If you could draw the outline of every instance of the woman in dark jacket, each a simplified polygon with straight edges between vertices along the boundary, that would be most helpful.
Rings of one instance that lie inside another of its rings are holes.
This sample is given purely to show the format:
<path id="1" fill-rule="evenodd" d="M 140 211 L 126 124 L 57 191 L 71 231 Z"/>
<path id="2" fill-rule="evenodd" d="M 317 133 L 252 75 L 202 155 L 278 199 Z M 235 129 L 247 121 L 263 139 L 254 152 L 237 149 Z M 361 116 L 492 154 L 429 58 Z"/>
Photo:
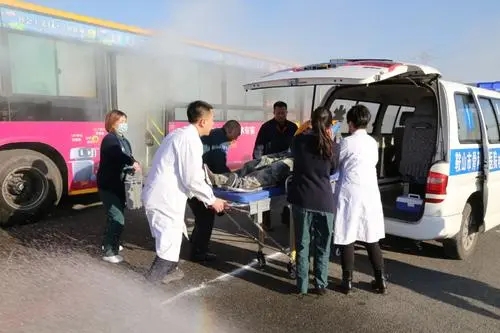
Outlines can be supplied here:
<path id="1" fill-rule="evenodd" d="M 118 263 L 124 260 L 119 254 L 120 246 L 120 238 L 124 225 L 124 211 L 126 202 L 124 180 L 125 172 L 128 170 L 140 171 L 139 163 L 133 158 L 131 146 L 129 142 L 124 136 L 128 129 L 127 118 L 126 114 L 119 110 L 113 110 L 106 115 L 105 122 L 105 128 L 108 134 L 103 138 L 100 149 L 100 157 L 99 168 L 97 174 L 97 183 L 101 200 L 106 210 L 107 220 L 103 242 L 104 260 L 111 263 Z"/>
<path id="2" fill-rule="evenodd" d="M 335 168 L 334 149 L 334 144 L 330 129 L 332 125 L 332 113 L 326 108 L 320 107 L 313 111 L 311 122 L 311 129 L 296 136 L 292 145 L 292 153 L 294 160 L 293 177 L 288 190 L 288 200 L 292 205 L 292 213 L 294 221 L 296 250 L 297 250 L 297 286 L 300 294 L 307 294 L 309 282 L 309 246 L 312 237 L 314 241 L 314 271 L 316 292 L 321 295 L 325 294 L 327 285 L 330 248 L 334 219 L 334 200 L 330 178 Z"/>

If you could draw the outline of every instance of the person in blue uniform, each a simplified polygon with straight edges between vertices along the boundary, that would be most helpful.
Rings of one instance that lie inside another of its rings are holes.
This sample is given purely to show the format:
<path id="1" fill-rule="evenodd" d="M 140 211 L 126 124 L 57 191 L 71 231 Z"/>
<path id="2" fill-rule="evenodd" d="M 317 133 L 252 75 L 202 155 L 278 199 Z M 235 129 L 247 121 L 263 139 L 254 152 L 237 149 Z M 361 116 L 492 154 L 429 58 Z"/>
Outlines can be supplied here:
<path id="1" fill-rule="evenodd" d="M 210 134 L 201 137 L 204 152 L 203 157 L 203 162 L 210 170 L 216 174 L 230 172 L 230 170 L 227 165 L 227 154 L 230 144 L 238 138 L 241 134 L 241 125 L 236 120 L 229 120 L 222 127 L 211 130 Z M 191 260 L 198 262 L 212 261 L 216 259 L 216 255 L 208 251 L 209 243 L 213 228 L 215 217 L 215 212 L 211 209 L 206 207 L 201 201 L 196 198 L 188 199 L 188 203 L 195 217 L 195 226 L 190 237 L 191 245 Z"/>
<path id="2" fill-rule="evenodd" d="M 290 148 L 291 143 L 298 128 L 296 124 L 286 119 L 288 112 L 286 103 L 282 101 L 277 101 L 273 106 L 273 110 L 274 118 L 264 123 L 259 130 L 256 140 L 253 152 L 253 159 L 259 159 L 264 155 L 279 153 L 286 151 Z M 272 231 L 271 222 L 271 215 L 269 210 L 263 214 L 263 226 L 265 230 Z M 284 210 L 282 214 L 283 216 L 289 213 Z"/>

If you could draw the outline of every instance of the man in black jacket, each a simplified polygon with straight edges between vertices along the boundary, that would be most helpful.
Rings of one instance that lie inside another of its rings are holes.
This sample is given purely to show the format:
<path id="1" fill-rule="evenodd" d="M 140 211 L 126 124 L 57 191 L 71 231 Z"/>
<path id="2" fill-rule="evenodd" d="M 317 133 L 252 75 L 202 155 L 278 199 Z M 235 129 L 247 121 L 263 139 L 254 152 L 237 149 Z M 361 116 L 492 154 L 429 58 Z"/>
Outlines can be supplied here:
<path id="1" fill-rule="evenodd" d="M 220 128 L 212 129 L 209 135 L 201 137 L 204 150 L 203 161 L 206 166 L 216 174 L 230 172 L 230 170 L 227 165 L 227 154 L 230 144 L 238 138 L 241 134 L 241 126 L 236 120 L 229 120 Z M 206 207 L 202 202 L 195 198 L 188 199 L 188 203 L 195 217 L 195 226 L 190 237 L 191 245 L 191 260 L 199 262 L 212 261 L 216 259 L 215 254 L 209 252 L 208 247 L 213 228 L 215 217 L 215 212 L 211 209 Z"/>
<path id="2" fill-rule="evenodd" d="M 253 153 L 253 159 L 260 159 L 264 155 L 280 153 L 289 149 L 294 136 L 298 128 L 296 124 L 288 120 L 287 119 L 287 104 L 282 101 L 277 101 L 273 106 L 273 110 L 274 118 L 264 123 L 259 130 L 256 140 Z M 263 214 L 263 227 L 268 231 L 272 231 L 270 210 Z M 289 213 L 284 210 L 283 213 L 283 217 Z"/>

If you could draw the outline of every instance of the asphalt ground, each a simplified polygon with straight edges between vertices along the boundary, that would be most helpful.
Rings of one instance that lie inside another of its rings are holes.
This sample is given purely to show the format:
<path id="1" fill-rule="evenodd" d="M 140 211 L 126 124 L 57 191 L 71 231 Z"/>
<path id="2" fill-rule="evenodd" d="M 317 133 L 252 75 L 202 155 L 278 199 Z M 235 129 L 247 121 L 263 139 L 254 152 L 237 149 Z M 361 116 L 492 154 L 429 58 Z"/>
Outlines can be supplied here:
<path id="1" fill-rule="evenodd" d="M 384 254 L 389 283 L 388 295 L 377 295 L 370 292 L 371 270 L 364 249 L 360 246 L 356 252 L 355 292 L 348 297 L 333 290 L 341 275 L 338 258 L 332 253 L 330 268 L 331 288 L 326 296 L 311 295 L 301 300 L 295 293 L 294 281 L 290 280 L 286 268 L 288 260 L 269 240 L 267 267 L 261 271 L 254 263 L 257 245 L 225 217 L 217 218 L 210 249 L 218 255 L 217 262 L 205 265 L 188 261 L 188 242 L 183 245 L 181 266 L 186 278 L 166 286 L 146 283 L 143 276 L 154 258 L 154 244 L 143 212 L 127 212 L 126 227 L 123 236 L 125 262 L 116 266 L 100 260 L 101 235 L 104 229 L 104 211 L 92 196 L 67 201 L 48 218 L 36 224 L 14 227 L 0 232 L 0 332 L 12 333 L 25 332 L 299 332 L 489 332 L 500 332 L 500 262 L 499 258 L 500 232 L 495 230 L 482 235 L 475 255 L 467 261 L 445 260 L 440 244 L 431 242 L 418 245 L 411 241 L 390 237 L 384 241 Z M 275 231 L 269 234 L 284 246 L 288 246 L 288 227 L 279 223 L 279 204 L 273 212 Z M 231 213 L 237 222 L 256 236 L 256 229 L 247 217 L 239 213 Z M 186 216 L 188 226 L 193 225 L 189 210 Z"/>

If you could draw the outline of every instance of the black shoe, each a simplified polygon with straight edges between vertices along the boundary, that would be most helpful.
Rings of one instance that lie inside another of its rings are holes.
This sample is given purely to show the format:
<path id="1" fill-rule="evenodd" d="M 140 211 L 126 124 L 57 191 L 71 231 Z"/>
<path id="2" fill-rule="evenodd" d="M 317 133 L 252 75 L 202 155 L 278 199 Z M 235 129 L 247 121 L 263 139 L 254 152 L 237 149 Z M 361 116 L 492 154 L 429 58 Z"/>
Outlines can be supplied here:
<path id="1" fill-rule="evenodd" d="M 347 295 L 348 294 L 352 291 L 352 271 L 345 271 L 344 273 L 343 271 L 343 276 L 342 281 L 340 285 L 338 285 L 337 289 L 341 292 Z"/>
<path id="2" fill-rule="evenodd" d="M 162 259 L 156 256 L 149 270 L 146 274 L 146 279 L 150 282 L 157 282 L 163 279 L 164 277 L 175 269 L 177 265 L 177 263 Z"/>
<path id="3" fill-rule="evenodd" d="M 195 262 L 211 262 L 216 260 L 217 258 L 217 256 L 215 254 L 208 252 L 204 253 L 198 253 L 191 255 L 191 260 Z"/>
<path id="4" fill-rule="evenodd" d="M 161 282 L 164 284 L 167 284 L 176 281 L 181 280 L 184 276 L 184 274 L 182 270 L 177 267 L 176 267 L 164 276 Z"/>
<path id="5" fill-rule="evenodd" d="M 376 271 L 375 274 L 375 278 L 376 279 L 371 282 L 372 290 L 380 294 L 386 294 L 387 292 L 387 285 L 385 275 L 384 277 L 383 271 Z"/>
<path id="6" fill-rule="evenodd" d="M 318 296 L 322 296 L 326 295 L 327 291 L 326 288 L 322 287 L 316 287 L 315 290 L 316 294 L 320 295 Z"/>

